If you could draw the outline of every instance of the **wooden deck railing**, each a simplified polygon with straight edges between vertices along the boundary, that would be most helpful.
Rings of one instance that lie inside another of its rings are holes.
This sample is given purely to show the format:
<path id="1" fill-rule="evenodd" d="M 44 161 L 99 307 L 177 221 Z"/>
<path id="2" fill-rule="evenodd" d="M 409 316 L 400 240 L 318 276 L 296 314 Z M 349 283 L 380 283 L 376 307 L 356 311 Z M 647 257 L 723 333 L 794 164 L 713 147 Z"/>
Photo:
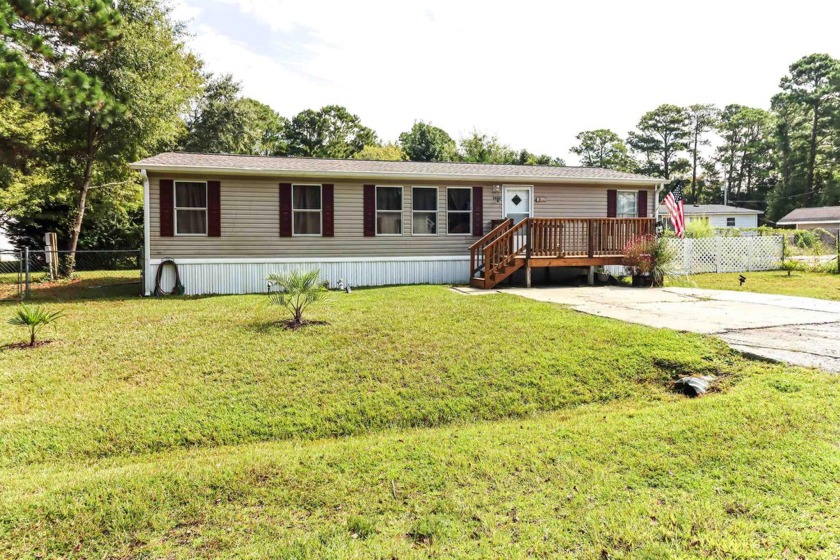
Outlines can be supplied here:
<path id="1" fill-rule="evenodd" d="M 488 277 L 517 257 L 552 259 L 575 258 L 621 257 L 625 247 L 633 239 L 654 233 L 655 227 L 653 218 L 528 218 L 514 225 L 511 220 L 506 220 L 470 247 L 470 268 L 472 277 L 482 272 L 484 277 Z"/>
<path id="2" fill-rule="evenodd" d="M 530 226 L 530 257 L 551 257 L 555 258 L 621 256 L 626 245 L 631 239 L 654 233 L 654 220 L 650 218 L 529 218 Z"/>

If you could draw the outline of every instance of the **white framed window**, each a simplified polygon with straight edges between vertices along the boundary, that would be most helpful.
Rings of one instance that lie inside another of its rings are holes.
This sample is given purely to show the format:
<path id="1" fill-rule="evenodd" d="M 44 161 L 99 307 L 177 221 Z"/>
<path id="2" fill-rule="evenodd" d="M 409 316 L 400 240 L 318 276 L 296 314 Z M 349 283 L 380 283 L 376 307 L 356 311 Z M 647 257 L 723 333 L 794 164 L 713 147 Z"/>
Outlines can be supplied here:
<path id="1" fill-rule="evenodd" d="M 472 231 L 472 187 L 447 187 L 447 235 L 471 235 Z"/>
<path id="2" fill-rule="evenodd" d="M 174 229 L 175 235 L 191 236 L 207 236 L 207 183 L 202 181 L 181 181 L 175 180 L 173 184 L 174 194 Z"/>
<path id="3" fill-rule="evenodd" d="M 403 186 L 376 186 L 376 234 L 384 236 L 389 235 L 402 235 L 403 209 Z"/>
<path id="4" fill-rule="evenodd" d="M 726 223 L 727 227 L 735 227 L 736 223 L 736 218 L 734 217 L 727 217 L 726 219 Z"/>
<path id="5" fill-rule="evenodd" d="M 616 216 L 619 218 L 633 218 L 638 217 L 638 195 L 637 191 L 617 191 L 617 211 Z"/>
<path id="6" fill-rule="evenodd" d="M 292 184 L 293 236 L 320 236 L 322 232 L 322 186 L 318 184 Z"/>
<path id="7" fill-rule="evenodd" d="M 437 235 L 438 211 L 438 201 L 439 191 L 438 187 L 412 187 L 412 235 Z"/>

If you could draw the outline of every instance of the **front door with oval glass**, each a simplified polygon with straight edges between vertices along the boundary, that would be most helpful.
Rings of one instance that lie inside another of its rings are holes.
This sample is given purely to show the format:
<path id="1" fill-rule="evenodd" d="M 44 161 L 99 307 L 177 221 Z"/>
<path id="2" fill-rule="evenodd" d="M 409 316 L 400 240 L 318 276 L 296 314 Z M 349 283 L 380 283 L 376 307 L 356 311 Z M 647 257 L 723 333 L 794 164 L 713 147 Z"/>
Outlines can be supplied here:
<path id="1" fill-rule="evenodd" d="M 526 218 L 532 216 L 532 199 L 530 187 L 505 187 L 504 192 L 504 217 L 513 220 L 513 224 L 517 224 Z"/>

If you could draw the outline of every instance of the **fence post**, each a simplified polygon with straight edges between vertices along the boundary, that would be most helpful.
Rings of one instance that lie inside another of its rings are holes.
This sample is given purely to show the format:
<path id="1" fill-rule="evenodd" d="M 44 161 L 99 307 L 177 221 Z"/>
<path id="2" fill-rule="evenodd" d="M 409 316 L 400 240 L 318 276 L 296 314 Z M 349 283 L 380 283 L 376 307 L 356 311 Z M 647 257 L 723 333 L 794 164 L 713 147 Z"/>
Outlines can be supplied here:
<path id="1" fill-rule="evenodd" d="M 836 250 L 836 258 L 837 262 L 836 273 L 840 275 L 840 228 L 838 228 L 837 236 L 835 240 Z"/>
<path id="2" fill-rule="evenodd" d="M 27 300 L 30 298 L 30 262 L 29 249 L 27 246 L 24 250 L 24 280 L 25 284 L 24 293 L 24 299 Z"/>
<path id="3" fill-rule="evenodd" d="M 755 243 L 754 242 L 755 238 L 751 237 L 741 238 L 747 240 L 747 265 L 746 267 L 748 272 L 752 271 L 753 256 L 754 252 L 754 247 Z"/>

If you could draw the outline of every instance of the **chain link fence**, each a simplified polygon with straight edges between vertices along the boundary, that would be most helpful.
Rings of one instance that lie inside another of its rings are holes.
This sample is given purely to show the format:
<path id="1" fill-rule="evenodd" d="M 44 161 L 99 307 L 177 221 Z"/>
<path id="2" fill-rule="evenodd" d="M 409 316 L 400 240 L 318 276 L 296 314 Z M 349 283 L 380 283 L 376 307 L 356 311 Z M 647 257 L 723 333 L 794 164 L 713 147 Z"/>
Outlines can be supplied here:
<path id="1" fill-rule="evenodd" d="M 142 293 L 142 252 L 138 250 L 82 250 L 76 251 L 26 250 L 0 252 L 0 300 L 27 300 L 99 298 L 137 296 Z"/>

